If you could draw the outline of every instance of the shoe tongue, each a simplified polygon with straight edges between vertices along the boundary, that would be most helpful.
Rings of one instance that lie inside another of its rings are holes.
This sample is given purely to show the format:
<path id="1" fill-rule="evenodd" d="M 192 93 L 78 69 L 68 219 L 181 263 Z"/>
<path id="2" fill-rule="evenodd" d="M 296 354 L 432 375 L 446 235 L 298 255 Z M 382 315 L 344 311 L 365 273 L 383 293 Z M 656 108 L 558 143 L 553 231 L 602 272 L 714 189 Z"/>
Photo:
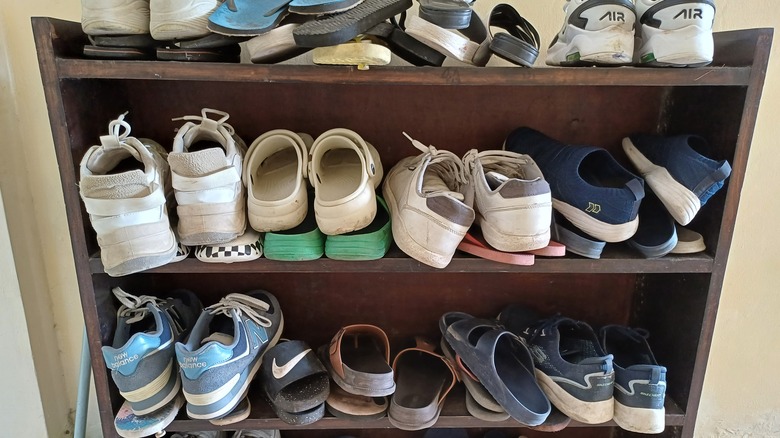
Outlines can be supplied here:
<path id="1" fill-rule="evenodd" d="M 87 175 L 82 177 L 79 184 L 81 192 L 87 197 L 91 198 L 106 199 L 132 198 L 145 196 L 150 193 L 145 174 L 140 169 L 127 172 L 107 175 Z"/>
<path id="2" fill-rule="evenodd" d="M 485 178 L 487 183 L 491 190 L 495 190 L 499 188 L 503 184 L 510 179 L 506 176 L 494 171 L 490 171 L 485 174 Z"/>
<path id="3" fill-rule="evenodd" d="M 170 165 L 171 171 L 181 176 L 192 177 L 202 176 L 219 170 L 230 164 L 227 160 L 224 149 L 214 148 L 210 148 L 199 151 L 186 153 L 180 152 L 173 152 L 169 154 L 168 159 Z"/>

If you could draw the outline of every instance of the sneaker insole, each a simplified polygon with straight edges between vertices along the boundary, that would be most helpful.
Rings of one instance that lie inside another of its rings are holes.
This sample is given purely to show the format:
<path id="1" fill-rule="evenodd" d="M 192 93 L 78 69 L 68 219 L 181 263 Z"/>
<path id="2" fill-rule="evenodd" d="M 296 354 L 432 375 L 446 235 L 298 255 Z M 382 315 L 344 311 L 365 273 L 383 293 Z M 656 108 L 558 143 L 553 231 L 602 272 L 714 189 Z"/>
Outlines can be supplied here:
<path id="1" fill-rule="evenodd" d="M 298 158 L 294 149 L 290 148 L 286 148 L 273 154 L 262 161 L 254 173 L 252 179 L 253 193 L 256 198 L 265 201 L 276 201 L 284 199 L 290 196 L 294 190 L 298 175 Z"/>
<path id="2" fill-rule="evenodd" d="M 353 335 L 343 337 L 341 349 L 341 358 L 343 363 L 353 370 L 364 373 L 381 374 L 392 372 L 392 370 L 373 336 L 367 335 Z"/>
<path id="3" fill-rule="evenodd" d="M 188 152 L 193 152 L 200 151 L 213 148 L 219 149 L 223 149 L 223 146 L 219 142 L 208 140 L 199 140 L 192 143 L 187 149 Z"/>
<path id="4" fill-rule="evenodd" d="M 106 172 L 106 175 L 119 174 L 128 172 L 136 170 L 145 171 L 143 163 L 131 156 L 129 156 L 121 160 L 115 167 L 110 170 Z"/>
<path id="5" fill-rule="evenodd" d="M 356 151 L 351 149 L 335 149 L 326 152 L 322 158 L 318 175 L 320 184 L 318 191 L 320 199 L 327 202 L 336 201 L 354 193 L 358 189 L 364 172 L 362 163 L 358 156 Z"/>

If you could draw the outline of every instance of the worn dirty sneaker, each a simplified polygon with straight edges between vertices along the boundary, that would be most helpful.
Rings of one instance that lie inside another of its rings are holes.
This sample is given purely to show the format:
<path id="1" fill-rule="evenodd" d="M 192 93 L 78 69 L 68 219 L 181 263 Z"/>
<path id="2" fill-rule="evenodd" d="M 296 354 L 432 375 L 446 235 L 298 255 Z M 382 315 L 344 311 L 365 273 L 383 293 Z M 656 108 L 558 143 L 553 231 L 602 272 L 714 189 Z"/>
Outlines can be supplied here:
<path id="1" fill-rule="evenodd" d="M 257 290 L 245 294 L 233 293 L 226 296 L 217 303 L 205 308 L 196 322 L 186 343 L 178 342 L 175 347 L 176 355 L 181 371 L 182 387 L 187 403 L 187 413 L 190 418 L 212 420 L 226 416 L 235 408 L 246 394 L 250 383 L 260 367 L 264 353 L 279 341 L 283 328 L 283 317 L 277 299 L 267 291 Z"/>
<path id="2" fill-rule="evenodd" d="M 606 65 L 626 65 L 632 63 L 634 48 L 634 30 L 636 19 L 634 5 L 631 0 L 567 0 L 564 9 L 566 15 L 562 28 L 553 40 L 547 52 L 546 64 L 557 66 Z"/>
<path id="3" fill-rule="evenodd" d="M 613 356 L 604 351 L 593 330 L 587 323 L 559 316 L 552 317 L 529 323 L 529 312 L 519 306 L 512 305 L 503 310 L 498 319 L 506 328 L 522 338 L 525 342 L 534 360 L 536 377 L 540 386 L 551 402 L 562 412 L 574 420 L 589 424 L 598 424 L 611 420 L 613 416 L 613 387 L 615 379 L 615 373 L 613 369 Z"/>
<path id="4" fill-rule="evenodd" d="M 449 264 L 459 244 L 474 221 L 475 215 L 473 208 L 465 203 L 465 194 L 468 190 L 469 177 L 460 158 L 451 152 L 437 149 L 432 146 L 426 146 L 403 133 L 422 154 L 402 159 L 388 173 L 383 184 L 383 194 L 390 211 L 393 237 L 400 249 L 413 258 L 434 268 L 444 268 Z"/>
<path id="5" fill-rule="evenodd" d="M 474 205 L 476 214 L 475 223 L 481 227 L 483 237 L 494 248 L 500 251 L 515 252 L 532 250 L 546 247 L 550 239 L 550 226 L 552 211 L 552 204 L 550 188 L 539 168 L 530 156 L 507 151 L 491 150 L 479 152 L 473 148 L 463 156 L 463 162 L 471 177 L 469 197 L 474 198 L 465 203 Z"/>
<path id="6" fill-rule="evenodd" d="M 148 34 L 150 30 L 150 0 L 81 0 L 82 8 L 81 22 L 83 31 L 88 35 L 127 35 Z"/>
<path id="7" fill-rule="evenodd" d="M 672 0 L 636 0 L 636 13 L 639 20 L 636 30 L 635 61 L 638 65 L 692 67 L 707 65 L 713 61 L 714 45 L 712 31 L 716 9 L 714 0 L 692 0 L 688 1 Z"/>
<path id="8" fill-rule="evenodd" d="M 242 161 L 247 147 L 227 122 L 229 116 L 226 112 L 204 108 L 200 116 L 187 116 L 176 119 L 188 121 L 179 130 L 173 141 L 172 152 L 168 155 L 178 212 L 178 232 L 181 242 L 186 245 L 211 245 L 229 242 L 244 233 L 246 224 L 246 204 L 244 188 L 242 181 Z M 211 119 L 210 115 L 221 116 L 218 120 Z"/>
<path id="9" fill-rule="evenodd" d="M 207 27 L 209 15 L 222 3 L 218 0 L 150 0 L 150 22 L 149 26 L 151 34 L 154 39 L 163 41 L 172 40 L 184 40 L 202 37 L 211 34 Z"/>
<path id="10" fill-rule="evenodd" d="M 134 415 L 145 415 L 154 412 L 167 404 L 176 397 L 181 386 L 178 367 L 174 353 L 174 343 L 180 340 L 189 333 L 202 309 L 202 305 L 196 296 L 190 291 L 180 290 L 172 292 L 168 298 L 162 299 L 146 295 L 134 296 L 117 287 L 111 291 L 122 304 L 117 313 L 117 325 L 112 344 L 101 348 L 103 358 L 120 393 L 125 398 Z"/>
<path id="11" fill-rule="evenodd" d="M 616 325 L 609 325 L 600 329 L 600 341 L 605 351 L 614 356 L 615 382 L 615 390 L 614 421 L 622 428 L 629 431 L 641 433 L 662 433 L 665 427 L 665 410 L 664 406 L 666 387 L 666 368 L 658 364 L 647 342 L 648 332 L 643 329 L 637 329 Z"/>
<path id="12" fill-rule="evenodd" d="M 722 188 L 732 170 L 727 160 L 717 161 L 704 156 L 712 152 L 706 140 L 701 137 L 693 135 L 680 135 L 667 137 L 652 135 L 633 135 L 623 139 L 622 146 L 630 160 L 669 212 L 680 225 L 686 225 L 692 221 L 704 204 L 718 191 Z"/>
<path id="13" fill-rule="evenodd" d="M 164 265 L 172 261 L 177 253 L 178 245 L 169 221 L 166 198 L 172 193 L 168 180 L 169 170 L 164 149 L 154 141 L 130 136 L 131 129 L 123 114 L 109 124 L 109 134 L 100 137 L 101 145 L 92 146 L 85 154 L 80 164 L 79 190 L 101 249 L 101 259 L 105 272 L 111 276 L 122 276 Z"/>

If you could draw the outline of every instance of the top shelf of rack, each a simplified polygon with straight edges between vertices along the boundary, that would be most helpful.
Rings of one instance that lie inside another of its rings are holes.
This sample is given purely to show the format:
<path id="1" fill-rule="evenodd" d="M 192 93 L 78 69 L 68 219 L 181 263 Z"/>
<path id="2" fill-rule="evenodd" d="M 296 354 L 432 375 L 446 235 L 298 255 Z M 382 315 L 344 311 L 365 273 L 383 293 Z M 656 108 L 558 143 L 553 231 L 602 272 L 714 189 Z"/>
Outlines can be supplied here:
<path id="1" fill-rule="evenodd" d="M 374 67 L 364 72 L 352 67 L 323 66 L 192 63 L 157 61 L 123 61 L 83 59 L 80 54 L 86 40 L 79 23 L 48 18 L 34 17 L 33 22 L 34 34 L 39 47 L 50 47 L 54 54 L 54 62 L 60 79 L 114 79 L 282 83 L 367 84 L 492 86 L 747 86 L 754 72 L 752 66 L 764 66 L 766 62 L 756 62 L 769 55 L 773 31 L 769 28 L 721 32 L 715 34 L 716 49 L 714 62 L 708 67 L 688 69 L 659 69 L 628 67 L 610 68 L 572 68 L 468 67 Z"/>

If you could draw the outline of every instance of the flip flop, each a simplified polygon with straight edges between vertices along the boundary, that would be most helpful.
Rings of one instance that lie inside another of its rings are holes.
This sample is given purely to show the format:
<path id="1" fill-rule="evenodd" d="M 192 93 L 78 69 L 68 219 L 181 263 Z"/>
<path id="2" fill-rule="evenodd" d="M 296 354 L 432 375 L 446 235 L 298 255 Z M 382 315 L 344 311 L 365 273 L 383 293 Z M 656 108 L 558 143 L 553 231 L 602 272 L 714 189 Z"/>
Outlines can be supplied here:
<path id="1" fill-rule="evenodd" d="M 295 43 L 293 36 L 293 31 L 301 24 L 296 22 L 282 24 L 268 32 L 258 35 L 246 42 L 246 46 L 252 63 L 275 63 L 291 59 L 308 51 L 310 49 L 298 47 Z"/>
<path id="2" fill-rule="evenodd" d="M 297 45 L 303 47 L 317 47 L 334 45 L 346 42 L 367 31 L 378 24 L 404 11 L 412 6 L 412 0 L 365 0 L 355 7 L 345 12 L 321 17 L 303 24 L 292 32 Z"/>
<path id="3" fill-rule="evenodd" d="M 458 250 L 474 255 L 478 257 L 502 263 L 524 266 L 529 266 L 533 265 L 535 260 L 534 255 L 529 252 L 521 252 L 515 253 L 499 251 L 489 246 L 475 231 L 469 230 L 457 247 Z"/>
<path id="4" fill-rule="evenodd" d="M 198 260 L 208 263 L 230 263 L 251 261 L 260 258 L 263 252 L 263 245 L 261 237 L 259 233 L 252 229 L 247 227 L 244 234 L 228 242 L 222 244 L 206 245 L 198 245 L 195 250 L 195 255 Z"/>
<path id="5" fill-rule="evenodd" d="M 209 16 L 207 28 L 212 32 L 229 36 L 253 36 L 267 32 L 276 27 L 287 14 L 287 6 L 290 0 L 226 0 Z"/>
<path id="6" fill-rule="evenodd" d="M 84 57 L 100 59 L 125 60 L 149 60 L 154 59 L 154 51 L 145 48 L 123 47 L 106 47 L 91 45 L 85 45 L 83 48 Z"/>
<path id="7" fill-rule="evenodd" d="M 261 379 L 266 397 L 279 418 L 288 424 L 301 425 L 310 424 L 322 418 L 325 409 L 324 404 L 329 394 L 329 378 L 327 370 L 317 357 L 314 351 L 303 341 L 286 341 L 278 344 L 265 353 L 261 367 Z"/>
<path id="8" fill-rule="evenodd" d="M 390 354 L 389 342 L 384 331 L 378 327 L 366 324 L 357 324 L 344 327 L 333 337 L 329 345 L 322 346 L 319 351 L 321 357 L 335 383 L 349 393 L 371 397 L 380 397 L 390 395 L 394 392 L 396 387 L 393 377 L 393 370 L 388 363 Z"/>
<path id="9" fill-rule="evenodd" d="M 385 35 L 381 36 L 391 48 L 392 52 L 408 62 L 416 66 L 441 66 L 446 58 L 445 55 L 423 43 L 405 32 L 395 19 L 392 17 L 389 32 Z M 403 22 L 407 13 L 403 12 L 401 15 Z"/>
<path id="10" fill-rule="evenodd" d="M 366 40 L 352 41 L 336 45 L 324 47 L 318 47 L 313 50 L 313 63 L 320 65 L 344 65 L 357 66 L 359 70 L 364 70 L 373 65 L 386 65 L 390 63 L 391 59 L 391 52 L 389 48 L 379 44 L 373 44 L 370 40 Z"/>
<path id="11" fill-rule="evenodd" d="M 463 0 L 419 0 L 419 17 L 440 27 L 447 29 L 464 29 L 469 26 L 472 16 L 472 10 L 470 4 Z"/>
<path id="12" fill-rule="evenodd" d="M 509 414 L 504 411 L 498 412 L 487 409 L 478 402 L 475 399 L 471 392 L 466 391 L 465 400 L 467 412 L 476 418 L 484 421 L 497 422 L 508 420 L 510 418 Z"/>
<path id="13" fill-rule="evenodd" d="M 434 352 L 435 346 L 430 343 L 418 338 L 416 347 L 405 349 L 398 353 L 393 362 L 393 368 L 397 383 L 396 390 L 391 399 L 388 415 L 390 423 L 402 430 L 417 430 L 427 428 L 435 424 L 438 419 L 446 397 L 458 379 L 454 368 L 447 358 Z"/>
<path id="14" fill-rule="evenodd" d="M 309 207 L 302 223 L 291 229 L 265 233 L 264 248 L 266 258 L 271 260 L 288 261 L 306 261 L 319 259 L 325 252 L 326 237 L 317 226 L 313 205 L 313 197 L 311 193 L 308 198 Z"/>
<path id="15" fill-rule="evenodd" d="M 492 39 L 490 43 L 490 49 L 499 56 L 517 65 L 528 67 L 532 67 L 539 54 L 540 38 L 536 29 L 511 6 L 507 4 L 499 4 L 493 8 L 490 14 L 488 28 L 498 27 L 507 31 L 493 34 L 491 30 Z"/>
<path id="16" fill-rule="evenodd" d="M 566 219 L 559 212 L 553 211 L 553 222 L 551 225 L 551 238 L 565 245 L 567 251 L 581 256 L 593 259 L 599 259 L 606 244 L 604 241 L 600 241 L 586 234 L 577 228 Z"/>
<path id="17" fill-rule="evenodd" d="M 460 34 L 450 31 L 417 16 L 410 16 L 406 26 L 406 32 L 410 35 L 429 46 L 446 55 L 465 63 L 478 66 L 485 66 L 491 55 L 489 48 L 490 39 L 483 22 L 473 10 L 472 17 L 467 28 L 460 30 Z"/>
<path id="18" fill-rule="evenodd" d="M 249 417 L 251 410 L 251 403 L 248 397 L 245 395 L 236 407 L 229 413 L 223 417 L 209 420 L 210 423 L 214 425 L 221 426 L 232 424 L 244 420 Z"/>
<path id="19" fill-rule="evenodd" d="M 129 402 L 125 401 L 119 410 L 115 418 L 114 424 L 118 435 L 124 438 L 139 438 L 157 434 L 162 431 L 173 422 L 180 409 L 184 404 L 184 397 L 180 394 L 161 408 L 149 414 L 143 415 L 136 415 L 131 408 Z"/>
<path id="20" fill-rule="evenodd" d="M 355 7 L 360 4 L 363 0 L 292 0 L 289 5 L 289 11 L 296 14 L 307 15 L 320 15 L 338 13 L 346 11 Z"/>
<path id="21" fill-rule="evenodd" d="M 348 393 L 338 386 L 334 386 L 331 390 L 328 398 L 325 404 L 329 413 L 336 417 L 356 421 L 361 421 L 372 420 L 384 417 L 388 407 L 388 402 L 386 397 L 371 397 L 352 394 Z"/>
<path id="22" fill-rule="evenodd" d="M 150 34 L 135 34 L 133 35 L 88 35 L 89 40 L 94 46 L 118 48 L 130 48 L 149 49 L 157 47 L 165 43 L 152 38 Z"/>
<path id="23" fill-rule="evenodd" d="M 539 387 L 535 379 L 533 360 L 527 348 L 517 336 L 506 330 L 496 327 L 495 321 L 477 318 L 458 320 L 447 327 L 444 336 L 448 343 L 499 404 L 503 407 L 512 418 L 525 425 L 536 426 L 543 423 L 551 411 L 550 402 Z"/>
<path id="24" fill-rule="evenodd" d="M 382 197 L 377 194 L 377 212 L 372 222 L 363 229 L 340 235 L 327 236 L 325 243 L 325 257 L 336 260 L 374 260 L 382 258 L 388 251 L 393 241 L 391 229 L 390 214 L 386 203 Z"/>
<path id="25" fill-rule="evenodd" d="M 175 41 L 175 45 L 181 48 L 188 49 L 202 49 L 219 48 L 234 45 L 245 41 L 250 38 L 247 36 L 230 36 L 213 33 L 206 36 L 190 40 L 179 40 Z"/>
<path id="26" fill-rule="evenodd" d="M 236 44 L 231 46 L 216 48 L 203 48 L 195 49 L 172 47 L 159 47 L 156 51 L 157 60 L 192 62 L 221 62 L 238 63 L 240 60 L 240 46 Z"/>

